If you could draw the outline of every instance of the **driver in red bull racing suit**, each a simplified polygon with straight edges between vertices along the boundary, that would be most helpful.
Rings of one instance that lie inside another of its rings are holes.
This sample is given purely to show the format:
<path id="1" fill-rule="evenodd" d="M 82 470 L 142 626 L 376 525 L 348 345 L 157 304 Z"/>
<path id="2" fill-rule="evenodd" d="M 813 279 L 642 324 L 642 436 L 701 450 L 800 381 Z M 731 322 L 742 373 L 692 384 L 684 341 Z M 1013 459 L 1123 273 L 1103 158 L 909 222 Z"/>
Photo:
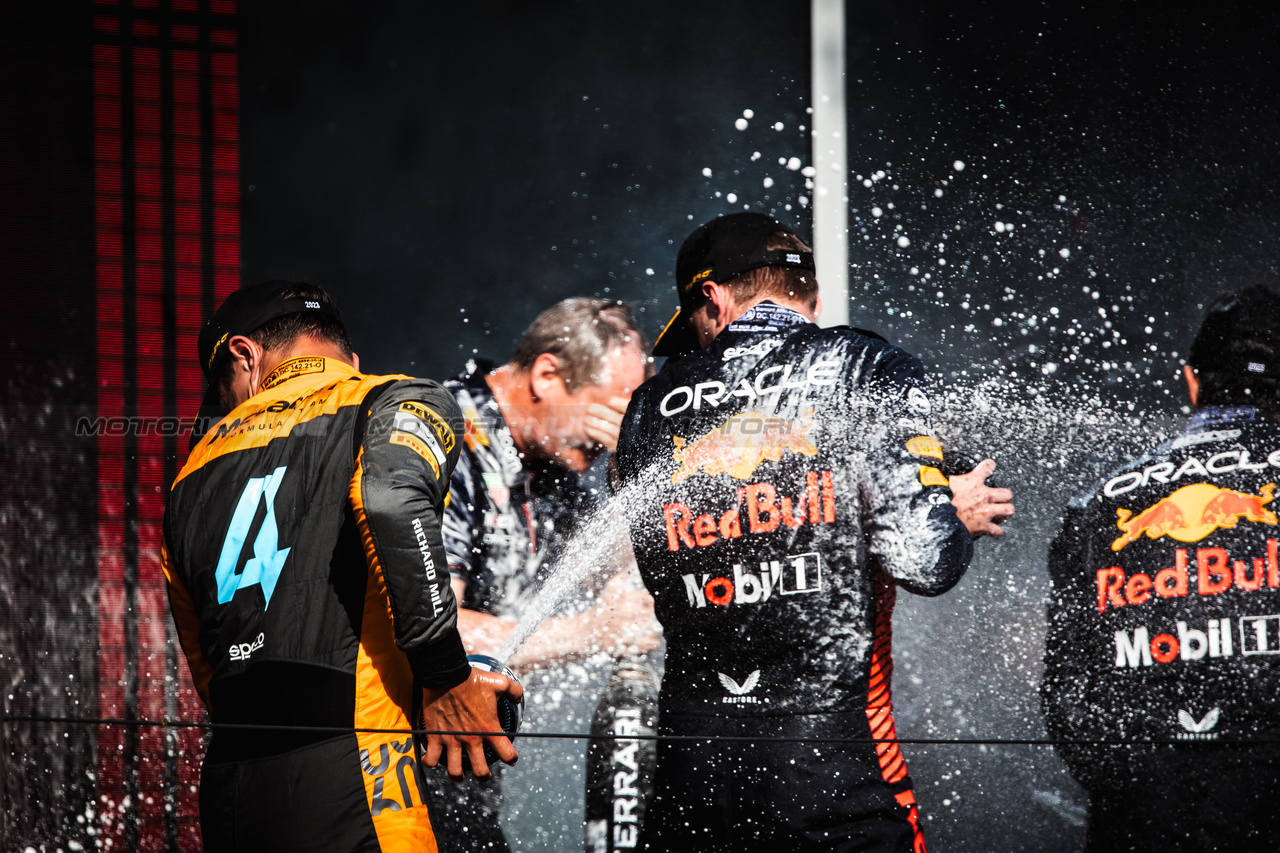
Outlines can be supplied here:
<path id="1" fill-rule="evenodd" d="M 619 472 L 638 562 L 668 642 L 659 714 L 662 735 L 759 738 L 748 742 L 660 740 L 655 795 L 640 846 L 651 851 L 823 850 L 922 851 L 924 847 L 912 786 L 895 735 L 890 699 L 892 610 L 897 586 L 922 595 L 941 595 L 961 580 L 972 555 L 972 533 L 1000 533 L 995 521 L 1012 513 L 1011 494 L 982 485 L 995 464 L 989 460 L 959 482 L 962 507 L 955 506 L 931 420 L 921 362 L 875 335 L 846 327 L 820 329 L 812 252 L 787 227 L 763 214 L 739 213 L 713 220 L 685 240 L 676 265 L 681 309 L 655 345 L 656 355 L 680 356 L 638 390 L 624 419 L 618 450 Z M 866 740 L 858 743 L 825 742 L 824 738 Z"/>
<path id="2" fill-rule="evenodd" d="M 1274 492 L 1280 476 L 1280 297 L 1259 288 L 1221 299 L 1212 306 L 1184 368 L 1192 403 L 1199 408 L 1183 433 L 1115 472 L 1090 492 L 1071 501 L 1049 559 L 1053 588 L 1041 694 L 1048 728 L 1072 774 L 1090 793 L 1087 851 L 1280 850 L 1280 809 L 1275 808 L 1280 768 L 1280 666 L 1280 536 Z"/>

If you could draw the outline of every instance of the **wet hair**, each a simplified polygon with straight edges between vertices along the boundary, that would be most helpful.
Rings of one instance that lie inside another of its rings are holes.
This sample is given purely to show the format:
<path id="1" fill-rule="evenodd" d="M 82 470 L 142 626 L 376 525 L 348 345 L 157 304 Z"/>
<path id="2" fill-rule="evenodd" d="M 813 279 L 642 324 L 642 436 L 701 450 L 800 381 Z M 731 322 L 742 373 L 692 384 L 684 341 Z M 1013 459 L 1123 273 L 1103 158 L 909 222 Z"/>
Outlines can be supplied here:
<path id="1" fill-rule="evenodd" d="M 1280 296 L 1263 287 L 1253 287 L 1221 297 L 1212 304 L 1189 353 L 1188 362 L 1195 370 L 1200 384 L 1197 406 L 1254 406 L 1280 414 Z"/>
<path id="2" fill-rule="evenodd" d="M 353 351 L 347 330 L 339 318 L 330 314 L 308 313 L 294 313 L 272 319 L 246 336 L 262 347 L 264 351 L 277 351 L 290 348 L 300 337 L 311 337 L 336 347 L 349 361 L 353 356 Z M 326 291 L 318 286 L 307 283 L 299 282 L 283 290 L 279 297 L 283 299 L 301 299 L 318 302 L 336 307 L 336 303 Z M 217 386 L 224 403 L 231 399 L 231 389 L 235 360 L 227 359 L 217 379 Z"/>
<path id="3" fill-rule="evenodd" d="M 559 361 L 558 373 L 571 394 L 584 387 L 601 384 L 605 358 L 616 349 L 636 345 L 647 358 L 650 344 L 637 327 L 630 304 L 621 301 L 580 297 L 566 299 L 543 311 L 528 328 L 512 359 L 512 364 L 521 371 L 529 371 L 541 354 L 553 354 Z"/>
<path id="4" fill-rule="evenodd" d="M 818 285 L 815 273 L 810 270 L 790 267 L 767 266 L 749 270 L 722 283 L 733 286 L 735 298 L 739 303 L 748 301 L 760 296 L 774 296 L 806 302 L 811 310 L 815 307 L 818 295 Z M 774 231 L 766 240 L 766 250 L 791 250 L 805 252 L 811 251 L 810 247 L 795 235 L 785 231 Z"/>

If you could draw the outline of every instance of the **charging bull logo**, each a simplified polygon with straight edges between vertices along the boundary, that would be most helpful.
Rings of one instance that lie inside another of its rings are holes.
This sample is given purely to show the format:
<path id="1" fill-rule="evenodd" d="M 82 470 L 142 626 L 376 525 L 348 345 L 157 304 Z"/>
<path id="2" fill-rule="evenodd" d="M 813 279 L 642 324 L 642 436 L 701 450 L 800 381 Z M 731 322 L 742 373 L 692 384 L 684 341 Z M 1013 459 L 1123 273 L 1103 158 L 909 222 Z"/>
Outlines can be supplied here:
<path id="1" fill-rule="evenodd" d="M 812 412 L 794 421 L 767 415 L 752 410 L 734 415 L 714 430 L 691 442 L 681 437 L 673 437 L 674 446 L 673 457 L 681 465 L 671 476 L 672 484 L 679 484 L 700 471 L 712 477 L 726 473 L 738 480 L 749 480 L 764 461 L 780 461 L 785 451 L 807 456 L 817 456 L 818 449 L 808 436 L 813 428 Z"/>
<path id="2" fill-rule="evenodd" d="M 1257 495 L 1224 489 L 1205 482 L 1182 487 L 1136 515 L 1126 509 L 1117 509 L 1117 526 L 1123 533 L 1112 544 L 1112 551 L 1119 551 L 1144 535 L 1153 540 L 1167 535 L 1180 542 L 1199 542 L 1219 528 L 1234 528 L 1240 519 L 1271 525 L 1277 524 L 1277 515 L 1264 507 L 1273 501 L 1274 482 L 1266 484 Z"/>

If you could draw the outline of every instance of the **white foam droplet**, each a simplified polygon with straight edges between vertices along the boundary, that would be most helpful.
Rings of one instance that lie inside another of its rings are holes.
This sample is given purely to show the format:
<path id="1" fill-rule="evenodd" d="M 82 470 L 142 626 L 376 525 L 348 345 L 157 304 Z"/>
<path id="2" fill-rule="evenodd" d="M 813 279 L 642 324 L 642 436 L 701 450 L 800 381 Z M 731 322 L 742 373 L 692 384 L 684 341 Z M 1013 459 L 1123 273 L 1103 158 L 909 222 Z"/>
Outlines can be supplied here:
<path id="1" fill-rule="evenodd" d="M 646 274 L 651 276 L 655 274 L 654 270 L 651 268 L 646 268 Z"/>
<path id="2" fill-rule="evenodd" d="M 746 130 L 748 126 L 748 122 L 745 118 L 740 118 L 735 121 L 735 128 L 740 131 Z"/>
<path id="3" fill-rule="evenodd" d="M 712 171 L 709 167 L 705 167 L 702 171 L 703 176 L 708 178 L 712 176 Z"/>
<path id="4" fill-rule="evenodd" d="M 907 248 L 910 244 L 909 239 L 905 236 L 900 236 L 897 240 L 897 245 L 902 248 Z"/>
<path id="5" fill-rule="evenodd" d="M 786 167 L 790 170 L 795 171 L 801 169 L 801 160 L 797 157 L 791 157 L 786 162 Z"/>
<path id="6" fill-rule="evenodd" d="M 1063 248 L 1059 251 L 1059 255 L 1063 258 L 1068 258 L 1070 255 L 1070 250 L 1067 248 Z"/>
<path id="7" fill-rule="evenodd" d="M 883 215 L 883 210 L 879 206 L 871 208 L 871 212 L 874 217 L 878 218 Z"/>
<path id="8" fill-rule="evenodd" d="M 738 198 L 735 193 L 729 193 L 726 197 L 727 203 L 733 204 L 737 202 Z"/>
<path id="9" fill-rule="evenodd" d="M 784 124 L 781 122 L 776 122 L 773 126 L 774 131 L 782 131 L 784 128 Z"/>
<path id="10" fill-rule="evenodd" d="M 750 119 L 754 117 L 754 111 L 750 109 L 745 109 L 743 112 L 743 118 Z"/>
<path id="11" fill-rule="evenodd" d="M 953 162 L 953 168 L 958 172 L 964 170 L 966 164 L 963 161 L 957 160 Z"/>
<path id="12" fill-rule="evenodd" d="M 768 188 L 773 187 L 774 181 L 771 177 L 766 176 L 763 180 L 763 187 Z"/>

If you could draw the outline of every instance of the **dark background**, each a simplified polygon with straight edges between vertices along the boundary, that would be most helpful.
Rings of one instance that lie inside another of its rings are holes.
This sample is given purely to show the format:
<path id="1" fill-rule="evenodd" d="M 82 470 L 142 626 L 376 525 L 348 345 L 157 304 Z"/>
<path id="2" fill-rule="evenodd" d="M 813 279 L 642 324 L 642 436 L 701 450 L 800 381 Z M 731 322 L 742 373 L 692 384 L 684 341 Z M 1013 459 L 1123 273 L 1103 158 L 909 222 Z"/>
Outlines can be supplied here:
<path id="1" fill-rule="evenodd" d="M 96 716 L 97 571 L 94 559 L 97 532 L 96 441 L 75 435 L 76 420 L 95 415 L 93 144 L 88 10 L 76 4 L 53 4 L 38 9 L 7 2 L 0 5 L 0 289 L 6 306 L 0 312 L 0 360 L 0 643 L 0 708 L 15 715 Z M 95 772 L 95 730 L 87 727 L 7 724 L 3 751 L 7 842 L 84 838 L 74 819 L 94 812 L 94 788 L 83 783 Z"/>
<path id="2" fill-rule="evenodd" d="M 1066 500 L 1107 469 L 1174 427 L 1185 402 L 1175 376 L 1207 301 L 1226 289 L 1276 281 L 1277 179 L 1276 12 L 1266 4 L 1120 3 L 948 3 L 848 5 L 851 320 L 920 353 L 934 376 L 943 437 L 1001 461 L 1000 481 L 1018 490 L 1019 515 L 1002 543 L 981 543 L 970 576 L 951 595 L 928 601 L 904 596 L 896 619 L 897 709 L 902 737 L 1042 738 L 1037 696 L 1046 590 L 1045 550 Z M 793 156 L 810 165 L 808 7 L 804 3 L 468 4 L 449 7 L 382 2 L 262 4 L 243 15 L 244 278 L 309 277 L 334 291 L 369 368 L 449 376 L 472 354 L 504 359 L 536 311 L 565 296 L 591 294 L 633 299 L 651 336 L 671 316 L 675 247 L 700 222 L 748 204 L 811 231 L 803 175 L 778 164 Z M 1084 795 L 1044 746 L 908 746 L 932 850 L 1078 850 L 1083 833 Z M 576 846 L 575 755 L 529 742 L 526 761 L 509 778 L 508 830 L 528 850 Z M 545 729 L 582 727 L 593 696 L 587 685 L 536 722 Z M 733 127 L 746 109 L 755 113 L 744 132 Z"/>
<path id="3" fill-rule="evenodd" d="M 1276 281 L 1280 151 L 1275 47 L 1280 15 L 1267 3 L 848 4 L 851 318 L 920 354 L 934 378 L 939 427 L 952 444 L 997 455 L 1020 512 L 1003 541 L 980 543 L 971 573 L 954 592 L 933 601 L 903 596 L 896 617 L 896 712 L 902 738 L 1035 738 L 1043 735 L 1035 694 L 1043 646 L 1044 552 L 1067 499 L 1121 459 L 1176 427 L 1185 407 L 1175 374 L 1207 302 L 1223 290 Z M 697 223 L 748 204 L 809 230 L 805 178 L 778 158 L 810 160 L 807 3 L 463 3 L 292 1 L 250 4 L 240 11 L 243 279 L 308 278 L 337 295 L 366 369 L 447 377 L 474 353 L 503 360 L 538 310 L 567 295 L 598 294 L 635 300 L 651 336 L 670 317 L 675 247 Z M 92 713 L 93 626 L 93 447 L 72 438 L 75 418 L 93 412 L 92 268 L 92 176 L 86 4 L 6 4 L 0 71 L 0 282 L 9 308 L 0 314 L 6 373 L 0 448 L 5 476 L 0 528 L 0 635 L 9 712 Z M 1086 801 L 1048 748 L 1031 745 L 906 746 L 932 850 L 1078 850 Z M 572 850 L 579 844 L 581 744 L 525 742 L 525 759 L 507 778 L 507 828 L 520 850 Z M 92 790 L 30 787 L 22 804 L 10 792 L 10 836 L 59 846 Z M 547 697 L 530 717 L 531 730 L 584 730 L 601 674 L 582 668 L 530 680 L 531 691 Z M 93 761 L 85 734 L 10 728 L 9 756 L 26 754 L 25 774 L 80 779 Z"/>
<path id="4" fill-rule="evenodd" d="M 330 3 L 261 3 L 242 14 L 242 82 L 244 279 L 303 276 L 324 284 L 337 296 L 362 359 L 374 370 L 410 369 L 436 378 L 454 374 L 474 351 L 503 360 L 536 313 L 562 297 L 594 294 L 640 300 L 646 329 L 654 334 L 674 311 L 672 272 L 676 244 L 701 220 L 733 209 L 716 190 L 786 213 L 807 230 L 796 202 L 804 177 L 777 165 L 779 156 L 807 158 L 808 14 L 784 14 L 785 4 L 510 4 Z M 733 128 L 745 108 L 757 113 L 746 134 Z M 764 175 L 778 181 L 765 198 Z"/>
<path id="5" fill-rule="evenodd" d="M 698 222 L 746 205 L 775 213 L 809 233 L 803 176 L 777 163 L 796 155 L 808 166 L 808 15 L 803 3 L 522 4 L 493 2 L 459 5 L 323 2 L 258 4 L 243 13 L 244 278 L 310 277 L 335 291 L 369 366 L 447 376 L 474 350 L 504 357 L 536 311 L 563 296 L 591 293 L 636 300 L 651 334 L 670 316 L 675 247 Z M 1053 378 L 1116 386 L 1136 371 L 1166 381 L 1207 297 L 1230 287 L 1274 279 L 1275 180 L 1280 166 L 1275 97 L 1277 12 L 1262 3 L 925 4 L 850 4 L 848 66 L 852 321 L 887 333 L 949 371 L 993 366 L 1038 371 L 1046 359 L 1027 359 L 1029 343 L 1060 365 Z M 1124 341 L 1102 351 L 1104 307 Z M 1155 402 L 1144 383 L 1128 383 L 1127 393 Z M 747 108 L 756 113 L 745 132 L 733 127 Z M 1061 310 L 1053 333 L 1043 321 L 1050 306 Z M 1016 223 L 1016 234 L 996 233 L 995 221 Z"/>

